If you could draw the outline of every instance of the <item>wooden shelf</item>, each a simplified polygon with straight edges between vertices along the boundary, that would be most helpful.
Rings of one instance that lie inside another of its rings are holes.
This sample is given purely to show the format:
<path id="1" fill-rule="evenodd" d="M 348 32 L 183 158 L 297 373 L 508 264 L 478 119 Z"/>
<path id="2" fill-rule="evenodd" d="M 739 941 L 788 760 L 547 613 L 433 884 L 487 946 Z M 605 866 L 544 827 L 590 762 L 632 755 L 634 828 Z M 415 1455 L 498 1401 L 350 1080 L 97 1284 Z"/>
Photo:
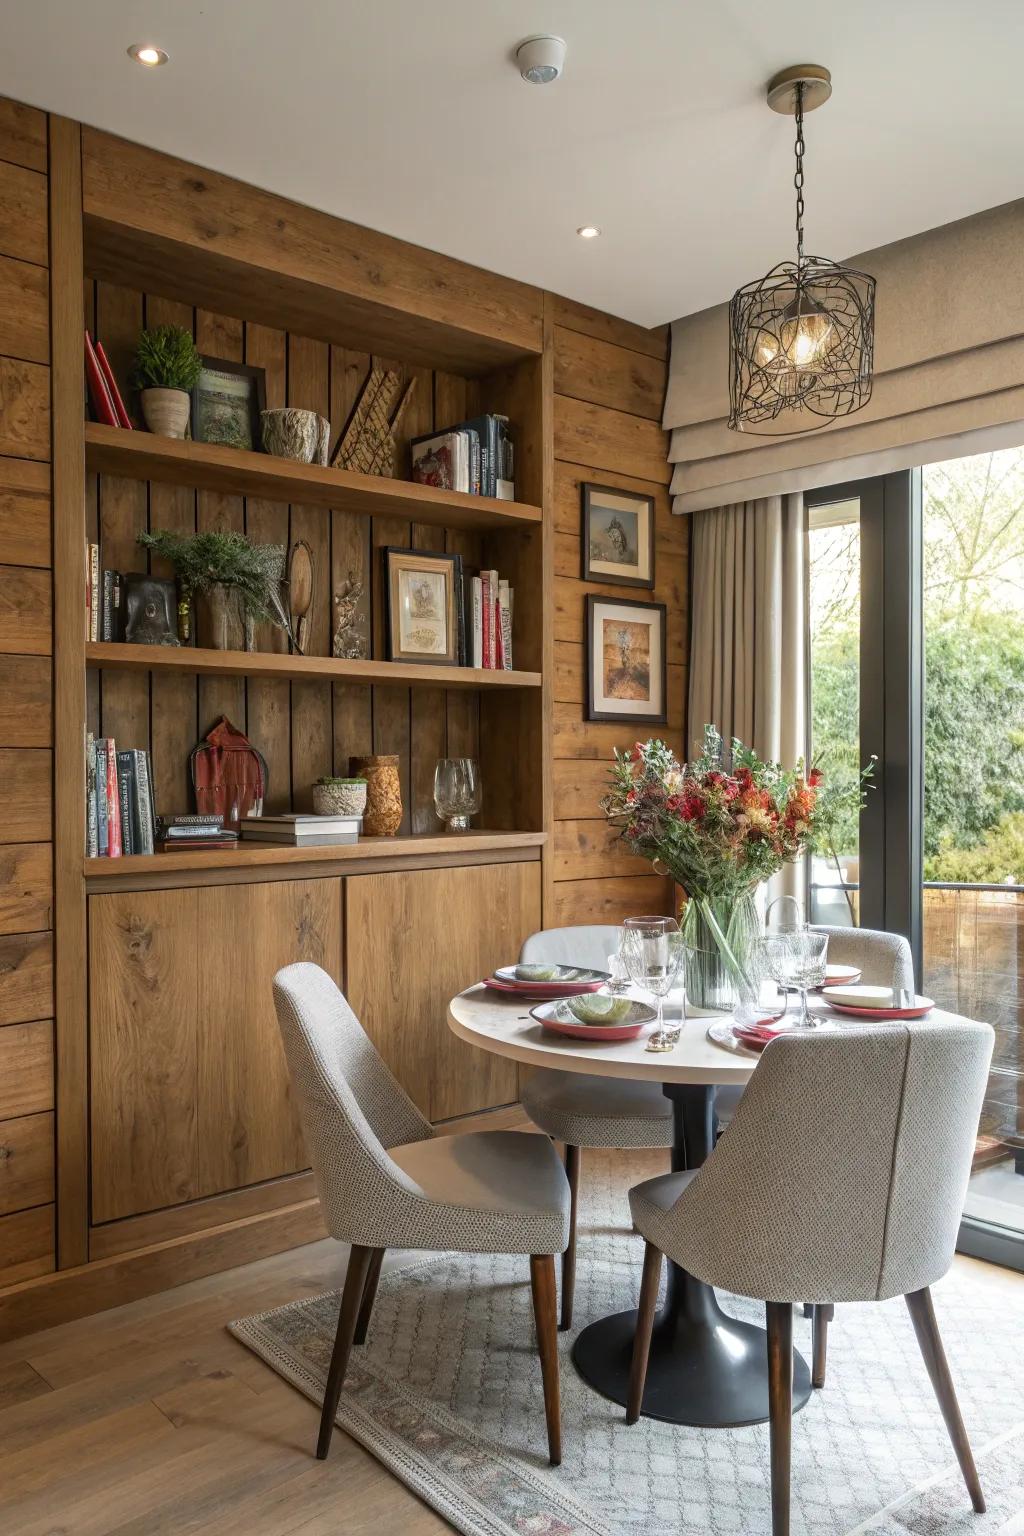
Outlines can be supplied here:
<path id="1" fill-rule="evenodd" d="M 242 839 L 236 849 L 200 850 L 111 858 L 84 858 L 83 871 L 92 888 L 102 888 L 106 882 L 124 883 L 142 875 L 160 881 L 165 877 L 207 874 L 212 871 L 288 870 L 289 866 L 347 866 L 353 873 L 378 868 L 391 868 L 406 862 L 428 866 L 432 863 L 476 862 L 521 854 L 524 858 L 536 858 L 546 839 L 546 833 L 475 830 L 464 833 L 430 833 L 399 837 L 366 837 L 351 845 L 318 845 L 306 848 L 284 847 Z"/>
<path id="2" fill-rule="evenodd" d="M 330 657 L 292 655 L 263 652 L 225 651 L 197 648 L 98 642 L 87 642 L 85 649 L 88 668 L 216 676 L 269 677 L 426 687 L 437 689 L 502 689 L 539 688 L 542 681 L 541 673 L 527 671 L 480 669 L 457 666 L 371 660 L 343 660 Z"/>
<path id="3" fill-rule="evenodd" d="M 89 422 L 85 424 L 86 468 L 138 480 L 150 480 L 301 505 L 316 505 L 376 516 L 396 517 L 417 523 L 464 529 L 494 529 L 539 526 L 543 516 L 538 506 L 448 491 L 401 480 L 300 463 L 271 455 L 176 439 Z"/>

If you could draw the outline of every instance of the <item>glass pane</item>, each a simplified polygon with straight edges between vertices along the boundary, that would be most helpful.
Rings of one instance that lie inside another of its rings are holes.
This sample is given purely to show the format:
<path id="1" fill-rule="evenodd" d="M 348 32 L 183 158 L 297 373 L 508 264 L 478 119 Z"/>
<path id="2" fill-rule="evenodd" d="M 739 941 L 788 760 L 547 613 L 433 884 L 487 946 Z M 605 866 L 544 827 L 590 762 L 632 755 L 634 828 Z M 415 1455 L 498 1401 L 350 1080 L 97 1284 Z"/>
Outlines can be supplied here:
<path id="1" fill-rule="evenodd" d="M 923 472 L 923 544 L 925 652 L 924 991 L 945 1008 L 990 1022 L 998 1034 L 965 1213 L 1024 1233 L 1024 829 L 1024 450 L 1016 449 L 928 466 Z"/>
<path id="2" fill-rule="evenodd" d="M 861 539 L 859 498 L 813 507 L 808 512 L 810 756 L 820 759 L 832 779 L 855 781 L 859 773 Z M 852 812 L 838 831 L 833 857 L 814 856 L 809 863 L 809 921 L 835 926 L 856 926 L 858 919 L 859 864 L 859 831 L 857 815 Z"/>

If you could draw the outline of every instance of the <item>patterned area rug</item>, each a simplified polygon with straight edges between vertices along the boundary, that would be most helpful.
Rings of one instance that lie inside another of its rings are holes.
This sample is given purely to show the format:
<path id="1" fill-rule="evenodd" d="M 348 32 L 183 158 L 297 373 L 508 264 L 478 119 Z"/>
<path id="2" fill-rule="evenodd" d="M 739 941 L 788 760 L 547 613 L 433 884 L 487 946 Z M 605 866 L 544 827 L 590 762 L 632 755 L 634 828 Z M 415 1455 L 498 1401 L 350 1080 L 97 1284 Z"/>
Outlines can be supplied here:
<path id="1" fill-rule="evenodd" d="M 770 1531 L 767 1427 L 704 1432 L 645 1420 L 627 1428 L 620 1410 L 584 1386 L 568 1358 L 572 1335 L 561 1335 L 564 1462 L 556 1471 L 547 1466 L 542 1391 L 534 1345 L 527 1261 L 490 1256 L 441 1256 L 383 1275 L 366 1347 L 354 1350 L 337 1422 L 465 1536 L 759 1536 Z M 984 1517 L 972 1513 L 902 1301 L 839 1307 L 829 1338 L 829 1382 L 794 1420 L 792 1536 L 1024 1536 L 1024 1295 L 1001 1291 L 998 1309 L 982 1281 L 955 1271 L 934 1290 L 936 1309 L 990 1508 Z M 630 1229 L 625 1194 L 630 1184 L 663 1169 L 663 1154 L 586 1154 L 574 1327 L 636 1303 L 643 1243 Z M 308 1396 L 320 1403 L 336 1325 L 339 1292 L 291 1304 L 230 1325 L 235 1335 Z M 762 1308 L 740 1298 L 721 1298 L 736 1316 L 760 1321 Z M 807 1356 L 810 1324 L 796 1318 L 796 1345 Z"/>

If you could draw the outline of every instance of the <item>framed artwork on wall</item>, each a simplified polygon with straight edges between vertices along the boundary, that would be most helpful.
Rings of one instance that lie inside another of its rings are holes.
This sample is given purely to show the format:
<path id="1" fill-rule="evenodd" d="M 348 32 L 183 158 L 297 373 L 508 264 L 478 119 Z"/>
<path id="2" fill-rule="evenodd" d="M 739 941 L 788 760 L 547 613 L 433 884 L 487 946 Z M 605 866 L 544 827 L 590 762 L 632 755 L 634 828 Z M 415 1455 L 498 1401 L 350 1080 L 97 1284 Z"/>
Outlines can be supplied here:
<path id="1" fill-rule="evenodd" d="M 191 393 L 191 436 L 194 441 L 256 451 L 261 448 L 260 413 L 265 407 L 265 370 L 232 361 L 203 356 L 201 376 Z"/>
<path id="2" fill-rule="evenodd" d="M 652 589 L 655 583 L 654 498 L 610 487 L 584 482 L 581 487 L 582 511 L 581 544 L 581 579 L 610 584 Z"/>
<path id="3" fill-rule="evenodd" d="M 587 720 L 667 724 L 666 605 L 587 594 L 585 609 L 585 650 L 587 670 L 585 716 Z"/>
<path id="4" fill-rule="evenodd" d="M 386 654 L 388 660 L 459 665 L 461 649 L 461 556 L 389 546 L 383 549 L 384 573 Z"/>

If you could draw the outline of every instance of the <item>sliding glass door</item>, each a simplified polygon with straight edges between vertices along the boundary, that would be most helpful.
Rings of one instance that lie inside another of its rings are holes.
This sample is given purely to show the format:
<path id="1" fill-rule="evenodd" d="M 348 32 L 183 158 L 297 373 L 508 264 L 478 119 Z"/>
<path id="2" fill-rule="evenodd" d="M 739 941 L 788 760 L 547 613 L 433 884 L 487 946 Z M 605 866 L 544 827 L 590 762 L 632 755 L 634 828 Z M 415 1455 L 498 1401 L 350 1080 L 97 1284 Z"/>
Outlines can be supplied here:
<path id="1" fill-rule="evenodd" d="M 833 857 L 815 860 L 808 872 L 809 911 L 813 922 L 860 924 L 902 933 L 911 941 L 920 988 L 941 1006 L 990 1021 L 998 1034 L 962 1231 L 962 1248 L 1024 1268 L 1024 450 L 1012 450 L 843 485 L 807 494 L 808 612 L 808 729 L 813 751 L 826 754 L 831 770 L 847 776 L 873 755 L 878 763 L 859 824 L 842 828 Z"/>

